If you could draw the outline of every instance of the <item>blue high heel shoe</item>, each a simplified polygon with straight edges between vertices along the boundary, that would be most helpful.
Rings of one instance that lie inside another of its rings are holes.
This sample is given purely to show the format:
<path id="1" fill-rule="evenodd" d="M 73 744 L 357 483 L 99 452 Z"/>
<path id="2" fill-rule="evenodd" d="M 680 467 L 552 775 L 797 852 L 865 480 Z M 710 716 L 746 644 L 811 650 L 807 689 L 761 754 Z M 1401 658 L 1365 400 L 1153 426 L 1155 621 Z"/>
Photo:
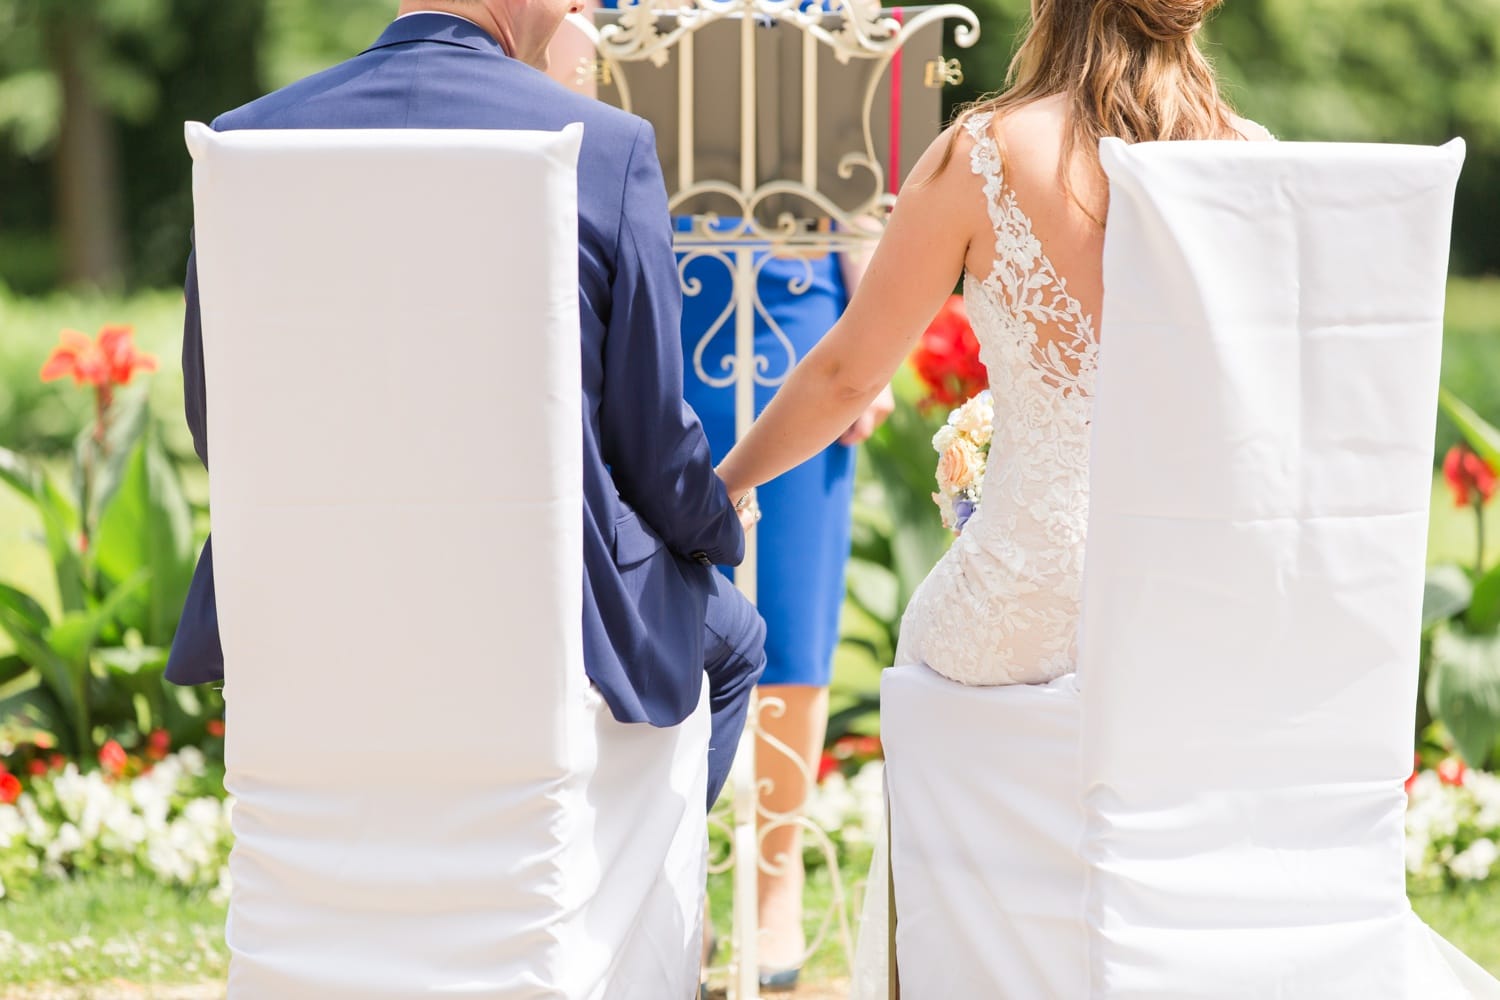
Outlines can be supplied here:
<path id="1" fill-rule="evenodd" d="M 761 990 L 768 992 L 789 992 L 795 990 L 798 984 L 801 966 L 771 971 L 762 971 L 759 976 L 759 983 Z"/>

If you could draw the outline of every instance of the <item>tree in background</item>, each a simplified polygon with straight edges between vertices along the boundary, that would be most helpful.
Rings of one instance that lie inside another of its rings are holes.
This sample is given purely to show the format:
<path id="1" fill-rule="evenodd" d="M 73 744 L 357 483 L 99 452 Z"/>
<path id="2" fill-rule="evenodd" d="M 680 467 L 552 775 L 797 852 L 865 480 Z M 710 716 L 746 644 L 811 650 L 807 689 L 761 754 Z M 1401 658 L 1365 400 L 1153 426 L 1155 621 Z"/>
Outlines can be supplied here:
<path id="1" fill-rule="evenodd" d="M 1500 272 L 1500 241 L 1493 238 L 1500 219 L 1500 2 L 1487 0 L 1227 0 L 1205 30 L 1207 47 L 1237 108 L 1284 139 L 1440 143 L 1461 134 L 1469 141 L 1469 157 L 1461 183 L 1455 223 L 1455 270 L 1470 273 Z M 1009 58 L 1029 7 L 1029 0 L 969 0 L 983 25 L 980 43 L 973 50 L 953 52 L 963 61 L 966 81 L 949 95 L 956 106 L 1002 87 Z"/>
<path id="2" fill-rule="evenodd" d="M 102 286 L 175 284 L 181 278 L 191 214 L 190 167 L 180 136 L 184 119 L 209 120 L 220 112 L 362 50 L 393 14 L 397 0 L 0 0 L 0 280 L 27 291 L 42 291 L 60 282 Z M 1228 0 L 1208 27 L 1207 41 L 1238 107 L 1286 139 L 1439 142 L 1461 133 L 1471 142 L 1455 224 L 1455 269 L 1467 273 L 1500 272 L 1500 197 L 1500 4 L 1493 0 Z M 978 47 L 961 53 L 967 81 L 948 95 L 956 104 L 999 89 L 1030 0 L 970 0 L 985 27 Z"/>
<path id="3" fill-rule="evenodd" d="M 50 220 L 56 236 L 57 277 L 68 284 L 114 288 L 134 276 L 129 249 L 138 245 L 139 227 L 159 210 L 157 189 L 166 177 L 179 189 L 186 170 L 180 168 L 182 113 L 210 103 L 218 93 L 235 92 L 247 99 L 258 91 L 256 53 L 266 0 L 237 0 L 229 5 L 212 0 L 11 0 L 0 8 L 0 134 L 20 161 L 5 171 L 25 186 L 8 185 L 0 205 L 0 224 L 37 218 L 36 203 L 50 197 Z M 173 134 L 178 152 L 173 158 L 159 157 Z"/>

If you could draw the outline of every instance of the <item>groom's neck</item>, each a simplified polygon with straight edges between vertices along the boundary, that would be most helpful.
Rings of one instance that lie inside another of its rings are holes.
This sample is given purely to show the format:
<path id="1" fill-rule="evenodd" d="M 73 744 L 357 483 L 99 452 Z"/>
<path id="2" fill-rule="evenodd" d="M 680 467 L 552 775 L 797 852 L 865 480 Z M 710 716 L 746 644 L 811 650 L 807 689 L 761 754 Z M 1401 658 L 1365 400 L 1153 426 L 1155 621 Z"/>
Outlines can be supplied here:
<path id="1" fill-rule="evenodd" d="M 508 19 L 500 17 L 494 8 L 501 6 L 488 0 L 402 0 L 397 16 L 426 12 L 450 14 L 467 20 L 479 27 L 500 43 L 508 54 L 514 55 L 516 51 L 513 34 L 509 29 Z"/>

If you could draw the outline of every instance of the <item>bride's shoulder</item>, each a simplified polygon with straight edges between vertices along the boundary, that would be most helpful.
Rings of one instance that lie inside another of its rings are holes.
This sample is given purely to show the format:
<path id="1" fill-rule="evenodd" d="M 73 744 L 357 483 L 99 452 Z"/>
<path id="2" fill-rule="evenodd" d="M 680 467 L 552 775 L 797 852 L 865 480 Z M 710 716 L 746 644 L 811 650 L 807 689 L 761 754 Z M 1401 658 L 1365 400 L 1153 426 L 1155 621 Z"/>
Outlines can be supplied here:
<path id="1" fill-rule="evenodd" d="M 1275 136 L 1263 126 L 1252 120 L 1235 115 L 1231 117 L 1231 125 L 1246 141 L 1277 141 Z"/>

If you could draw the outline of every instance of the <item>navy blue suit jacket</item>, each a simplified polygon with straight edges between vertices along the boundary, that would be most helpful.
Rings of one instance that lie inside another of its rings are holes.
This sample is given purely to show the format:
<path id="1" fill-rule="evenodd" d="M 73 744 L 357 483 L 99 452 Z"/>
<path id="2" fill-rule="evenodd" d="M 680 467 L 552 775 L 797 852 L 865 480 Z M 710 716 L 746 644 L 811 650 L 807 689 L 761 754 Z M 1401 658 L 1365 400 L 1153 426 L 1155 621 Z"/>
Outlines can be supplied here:
<path id="1" fill-rule="evenodd" d="M 713 564 L 736 564 L 743 556 L 744 537 L 723 485 L 714 473 L 704 432 L 684 400 L 679 328 L 681 300 L 664 185 L 651 128 L 639 118 L 575 94 L 511 57 L 485 32 L 458 17 L 421 13 L 395 21 L 369 50 L 352 59 L 217 118 L 214 129 L 369 128 L 559 129 L 574 121 L 585 124 L 579 166 L 579 302 L 581 311 L 584 481 L 584 643 L 586 670 L 619 720 L 673 726 L 696 708 L 703 676 L 704 615 Z M 171 653 L 167 677 L 178 684 L 197 684 L 223 678 L 223 662 L 216 617 L 211 538 L 201 556 Z M 210 462 L 196 262 L 189 261 L 183 356 L 187 418 L 200 459 Z M 434 175 L 429 189 L 391 193 L 398 210 L 463 212 L 463 197 Z"/>

